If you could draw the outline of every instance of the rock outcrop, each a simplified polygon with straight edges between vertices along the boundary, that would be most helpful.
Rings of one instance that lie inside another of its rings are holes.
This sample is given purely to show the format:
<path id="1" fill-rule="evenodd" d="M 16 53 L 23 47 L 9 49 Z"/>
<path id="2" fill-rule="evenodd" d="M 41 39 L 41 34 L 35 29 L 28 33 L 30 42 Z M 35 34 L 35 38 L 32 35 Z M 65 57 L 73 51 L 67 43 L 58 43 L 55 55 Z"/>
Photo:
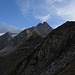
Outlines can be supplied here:
<path id="1" fill-rule="evenodd" d="M 48 33 L 49 34 L 53 29 L 45 22 L 44 23 L 40 23 L 36 26 L 29 28 L 28 28 L 24 30 L 15 37 L 12 41 L 13 43 L 14 41 L 14 45 L 17 44 L 18 44 L 28 39 L 29 37 L 35 35 L 33 36 L 39 35 L 43 37 L 46 37 Z"/>
<path id="2" fill-rule="evenodd" d="M 26 59 L 33 51 L 34 53 L 35 48 L 39 47 L 37 46 L 40 45 L 40 44 L 43 40 L 45 36 L 46 38 L 46 36 L 52 29 L 46 22 L 42 24 L 38 24 L 37 26 L 30 28 L 26 29 L 14 37 L 8 42 L 6 47 L 0 51 L 0 75 L 6 75 L 10 74 L 10 73 L 15 66 L 16 68 L 16 65 L 24 59 Z"/>
<path id="3" fill-rule="evenodd" d="M 74 68 L 75 64 L 75 22 L 71 21 L 72 22 L 67 21 L 67 22 L 57 28 L 53 30 L 44 38 L 43 36 L 37 35 L 36 31 L 34 34 L 36 35 L 32 35 L 31 31 L 27 31 L 31 36 L 25 41 L 17 48 L 15 49 L 17 50 L 13 51 L 5 57 L 2 58 L 1 56 L 1 59 L 5 58 L 5 62 L 4 60 L 1 61 L 0 66 L 0 75 L 75 75 L 75 66 Z"/>
<path id="4" fill-rule="evenodd" d="M 8 43 L 12 38 L 12 36 L 10 32 L 5 33 L 4 35 L 0 36 L 0 50 L 4 48 L 8 45 Z"/>
<path id="5" fill-rule="evenodd" d="M 64 68 L 65 70 L 67 66 L 68 67 L 75 58 L 75 22 L 67 22 L 65 23 L 61 26 L 56 29 L 55 29 L 50 33 L 48 35 L 40 45 L 25 58 L 21 61 L 10 71 L 9 75 L 57 75 L 63 73 L 63 71 L 65 72 L 66 70 L 64 71 Z M 73 75 L 75 74 L 73 71 Z"/>
<path id="6" fill-rule="evenodd" d="M 36 26 L 34 27 L 28 28 L 22 31 L 21 33 L 17 34 L 18 35 L 14 37 L 8 44 L 5 48 L 0 51 L 0 54 L 3 56 L 8 54 L 17 49 L 22 43 L 28 39 L 29 39 L 29 37 L 33 36 L 37 36 L 38 35 L 44 37 L 46 37 L 47 34 L 52 31 L 52 29 L 45 21 L 44 23 L 40 23 Z"/>

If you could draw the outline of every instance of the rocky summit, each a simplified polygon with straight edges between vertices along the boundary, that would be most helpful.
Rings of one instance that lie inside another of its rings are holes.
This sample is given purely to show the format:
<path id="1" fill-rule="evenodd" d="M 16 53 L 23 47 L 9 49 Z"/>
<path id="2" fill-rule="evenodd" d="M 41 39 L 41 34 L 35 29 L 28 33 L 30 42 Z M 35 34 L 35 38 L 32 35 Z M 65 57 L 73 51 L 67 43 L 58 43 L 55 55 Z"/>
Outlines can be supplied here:
<path id="1" fill-rule="evenodd" d="M 67 21 L 67 22 L 63 24 L 57 28 L 50 31 L 47 28 L 49 27 L 50 28 L 45 21 L 42 25 L 41 23 L 39 24 L 35 27 L 30 28 L 25 30 L 16 36 L 9 42 L 10 44 L 11 45 L 7 44 L 10 46 L 12 45 L 12 52 L 10 48 L 10 53 L 7 54 L 2 56 L 2 53 L 0 56 L 0 75 L 75 75 L 75 22 L 73 21 Z M 45 32 L 47 31 L 48 33 Z M 14 42 L 15 39 L 15 44 Z M 15 46 L 15 50 L 14 48 Z"/>
<path id="2" fill-rule="evenodd" d="M 46 37 L 47 34 L 52 31 L 52 28 L 46 23 L 48 22 L 43 22 L 45 23 L 40 23 L 36 26 L 29 28 L 26 29 L 21 32 L 14 37 L 13 36 L 15 35 L 11 36 L 13 37 L 12 40 L 9 41 L 7 45 L 8 46 L 6 46 L 0 50 L 0 54 L 3 56 L 8 54 L 15 50 L 24 42 L 32 36 L 35 37 L 38 35 L 42 37 Z M 16 33 L 12 33 L 14 34 Z M 1 39 L 2 39 L 2 38 L 1 37 Z M 6 37 L 6 39 L 7 39 L 7 38 Z"/>

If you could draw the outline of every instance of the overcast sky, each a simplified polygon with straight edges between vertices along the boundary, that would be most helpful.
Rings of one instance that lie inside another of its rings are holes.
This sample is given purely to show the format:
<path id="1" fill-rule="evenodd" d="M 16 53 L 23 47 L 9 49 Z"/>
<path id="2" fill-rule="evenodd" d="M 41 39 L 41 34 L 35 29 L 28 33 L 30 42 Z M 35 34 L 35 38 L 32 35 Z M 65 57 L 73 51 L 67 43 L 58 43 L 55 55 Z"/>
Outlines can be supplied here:
<path id="1" fill-rule="evenodd" d="M 8 28 L 7 26 L 6 26 L 8 29 L 11 28 L 11 24 L 14 29 L 16 28 L 17 30 L 17 28 L 22 29 L 37 25 L 38 23 L 46 21 L 48 22 L 50 26 L 54 28 L 69 20 L 70 22 L 71 20 L 74 21 L 75 19 L 75 0 L 0 0 L 0 22 L 5 23 L 6 23 L 10 26 Z"/>

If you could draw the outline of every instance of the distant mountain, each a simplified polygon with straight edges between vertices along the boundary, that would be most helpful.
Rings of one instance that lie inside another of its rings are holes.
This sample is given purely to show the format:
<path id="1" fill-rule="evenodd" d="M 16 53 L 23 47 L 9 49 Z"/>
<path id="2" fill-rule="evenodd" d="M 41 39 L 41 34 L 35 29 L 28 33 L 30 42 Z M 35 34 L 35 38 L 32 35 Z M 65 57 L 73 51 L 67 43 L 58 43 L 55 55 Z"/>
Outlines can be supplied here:
<path id="1" fill-rule="evenodd" d="M 16 44 L 20 44 L 22 42 L 26 40 L 31 36 L 35 36 L 39 35 L 43 37 L 46 37 L 48 33 L 49 33 L 53 30 L 45 21 L 44 23 L 40 23 L 36 26 L 34 27 L 28 28 L 24 30 L 15 37 L 12 41 L 13 42 L 14 41 L 15 42 L 14 45 Z"/>
<path id="2" fill-rule="evenodd" d="M 0 50 L 4 48 L 8 45 L 8 43 L 12 38 L 12 36 L 10 32 L 5 33 L 4 35 L 0 36 Z"/>
<path id="3" fill-rule="evenodd" d="M 23 68 L 16 71 L 18 71 L 17 74 L 14 70 L 14 74 L 18 75 L 18 74 L 22 75 L 20 74 L 25 75 L 25 74 L 28 75 L 75 75 L 75 66 L 74 68 L 75 64 L 74 65 L 75 61 L 75 22 L 68 22 L 70 21 L 67 22 L 55 29 L 50 33 L 48 35 L 44 40 L 39 46 L 39 47 L 36 48 L 26 59 L 27 59 L 27 63 L 25 64 L 24 65 L 26 66 Z M 26 61 L 25 59 L 21 61 L 23 62 L 22 63 L 25 63 L 22 61 Z M 22 65 L 18 65 L 19 67 L 24 66 Z"/>
<path id="4" fill-rule="evenodd" d="M 43 33 L 45 29 L 42 27 L 43 26 L 47 29 L 46 25 L 44 26 L 43 24 L 45 23 L 42 24 L 39 24 L 35 27 L 30 28 L 26 29 L 10 40 L 9 44 L 8 45 L 5 49 L 8 48 L 5 52 L 4 49 L 1 50 L 0 53 L 3 51 L 4 51 L 2 54 L 0 54 L 0 75 L 75 75 L 75 22 L 73 21 L 67 21 L 67 22 L 63 24 L 57 28 L 49 32 L 48 31 L 47 37 L 45 33 Z M 46 22 L 45 25 L 46 24 L 47 24 Z M 41 26 L 39 25 L 43 25 Z"/>
<path id="5" fill-rule="evenodd" d="M 11 41 L 10 40 L 7 46 L 3 49 L 0 51 L 0 54 L 4 55 L 9 53 L 13 51 L 17 48 L 24 42 L 28 39 L 29 39 L 29 37 L 33 36 L 34 37 L 38 36 L 38 35 L 42 37 L 46 37 L 48 33 L 52 31 L 52 29 L 45 21 L 44 23 L 40 23 L 36 26 L 34 27 L 28 28 L 24 30 L 18 34 L 17 33 L 17 37 L 16 35 Z"/>
<path id="6" fill-rule="evenodd" d="M 75 68 L 75 22 L 68 22 L 70 21 L 67 22 L 55 29 L 50 32 L 45 38 L 39 35 L 36 34 L 38 33 L 33 33 L 37 36 L 35 36 L 31 34 L 33 32 L 29 32 L 30 36 L 30 37 L 19 46 L 16 49 L 6 56 L 2 57 L 0 57 L 1 61 L 0 66 L 1 70 L 0 68 L 0 75 L 75 75 L 75 70 L 74 72 Z M 22 35 L 23 33 L 21 34 L 21 33 L 17 36 Z M 23 31 L 24 32 L 27 30 Z M 22 38 L 23 40 L 23 37 Z"/>
<path id="7" fill-rule="evenodd" d="M 49 26 L 47 22 L 42 22 L 44 23 L 40 23 L 36 26 L 28 29 L 29 31 L 34 32 L 34 31 L 38 33 L 40 35 L 46 37 L 44 36 L 48 36 L 46 35 L 53 30 L 53 28 Z"/>

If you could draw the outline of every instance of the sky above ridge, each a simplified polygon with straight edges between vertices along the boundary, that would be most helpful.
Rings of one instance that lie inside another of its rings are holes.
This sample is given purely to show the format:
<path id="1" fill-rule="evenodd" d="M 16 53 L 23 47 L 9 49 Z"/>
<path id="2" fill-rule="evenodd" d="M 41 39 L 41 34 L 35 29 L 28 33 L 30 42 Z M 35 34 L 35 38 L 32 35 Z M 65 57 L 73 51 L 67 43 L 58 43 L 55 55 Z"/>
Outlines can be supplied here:
<path id="1" fill-rule="evenodd" d="M 2 22 L 7 23 L 7 24 L 6 25 L 7 28 L 7 25 L 8 23 L 9 24 L 9 28 L 11 24 L 12 25 L 14 26 L 12 27 L 16 27 L 20 29 L 26 28 L 37 25 L 38 23 L 46 21 L 46 23 L 47 21 L 49 25 L 54 28 L 69 20 L 70 21 L 74 21 L 75 19 L 75 0 L 0 0 L 0 22 Z"/>

